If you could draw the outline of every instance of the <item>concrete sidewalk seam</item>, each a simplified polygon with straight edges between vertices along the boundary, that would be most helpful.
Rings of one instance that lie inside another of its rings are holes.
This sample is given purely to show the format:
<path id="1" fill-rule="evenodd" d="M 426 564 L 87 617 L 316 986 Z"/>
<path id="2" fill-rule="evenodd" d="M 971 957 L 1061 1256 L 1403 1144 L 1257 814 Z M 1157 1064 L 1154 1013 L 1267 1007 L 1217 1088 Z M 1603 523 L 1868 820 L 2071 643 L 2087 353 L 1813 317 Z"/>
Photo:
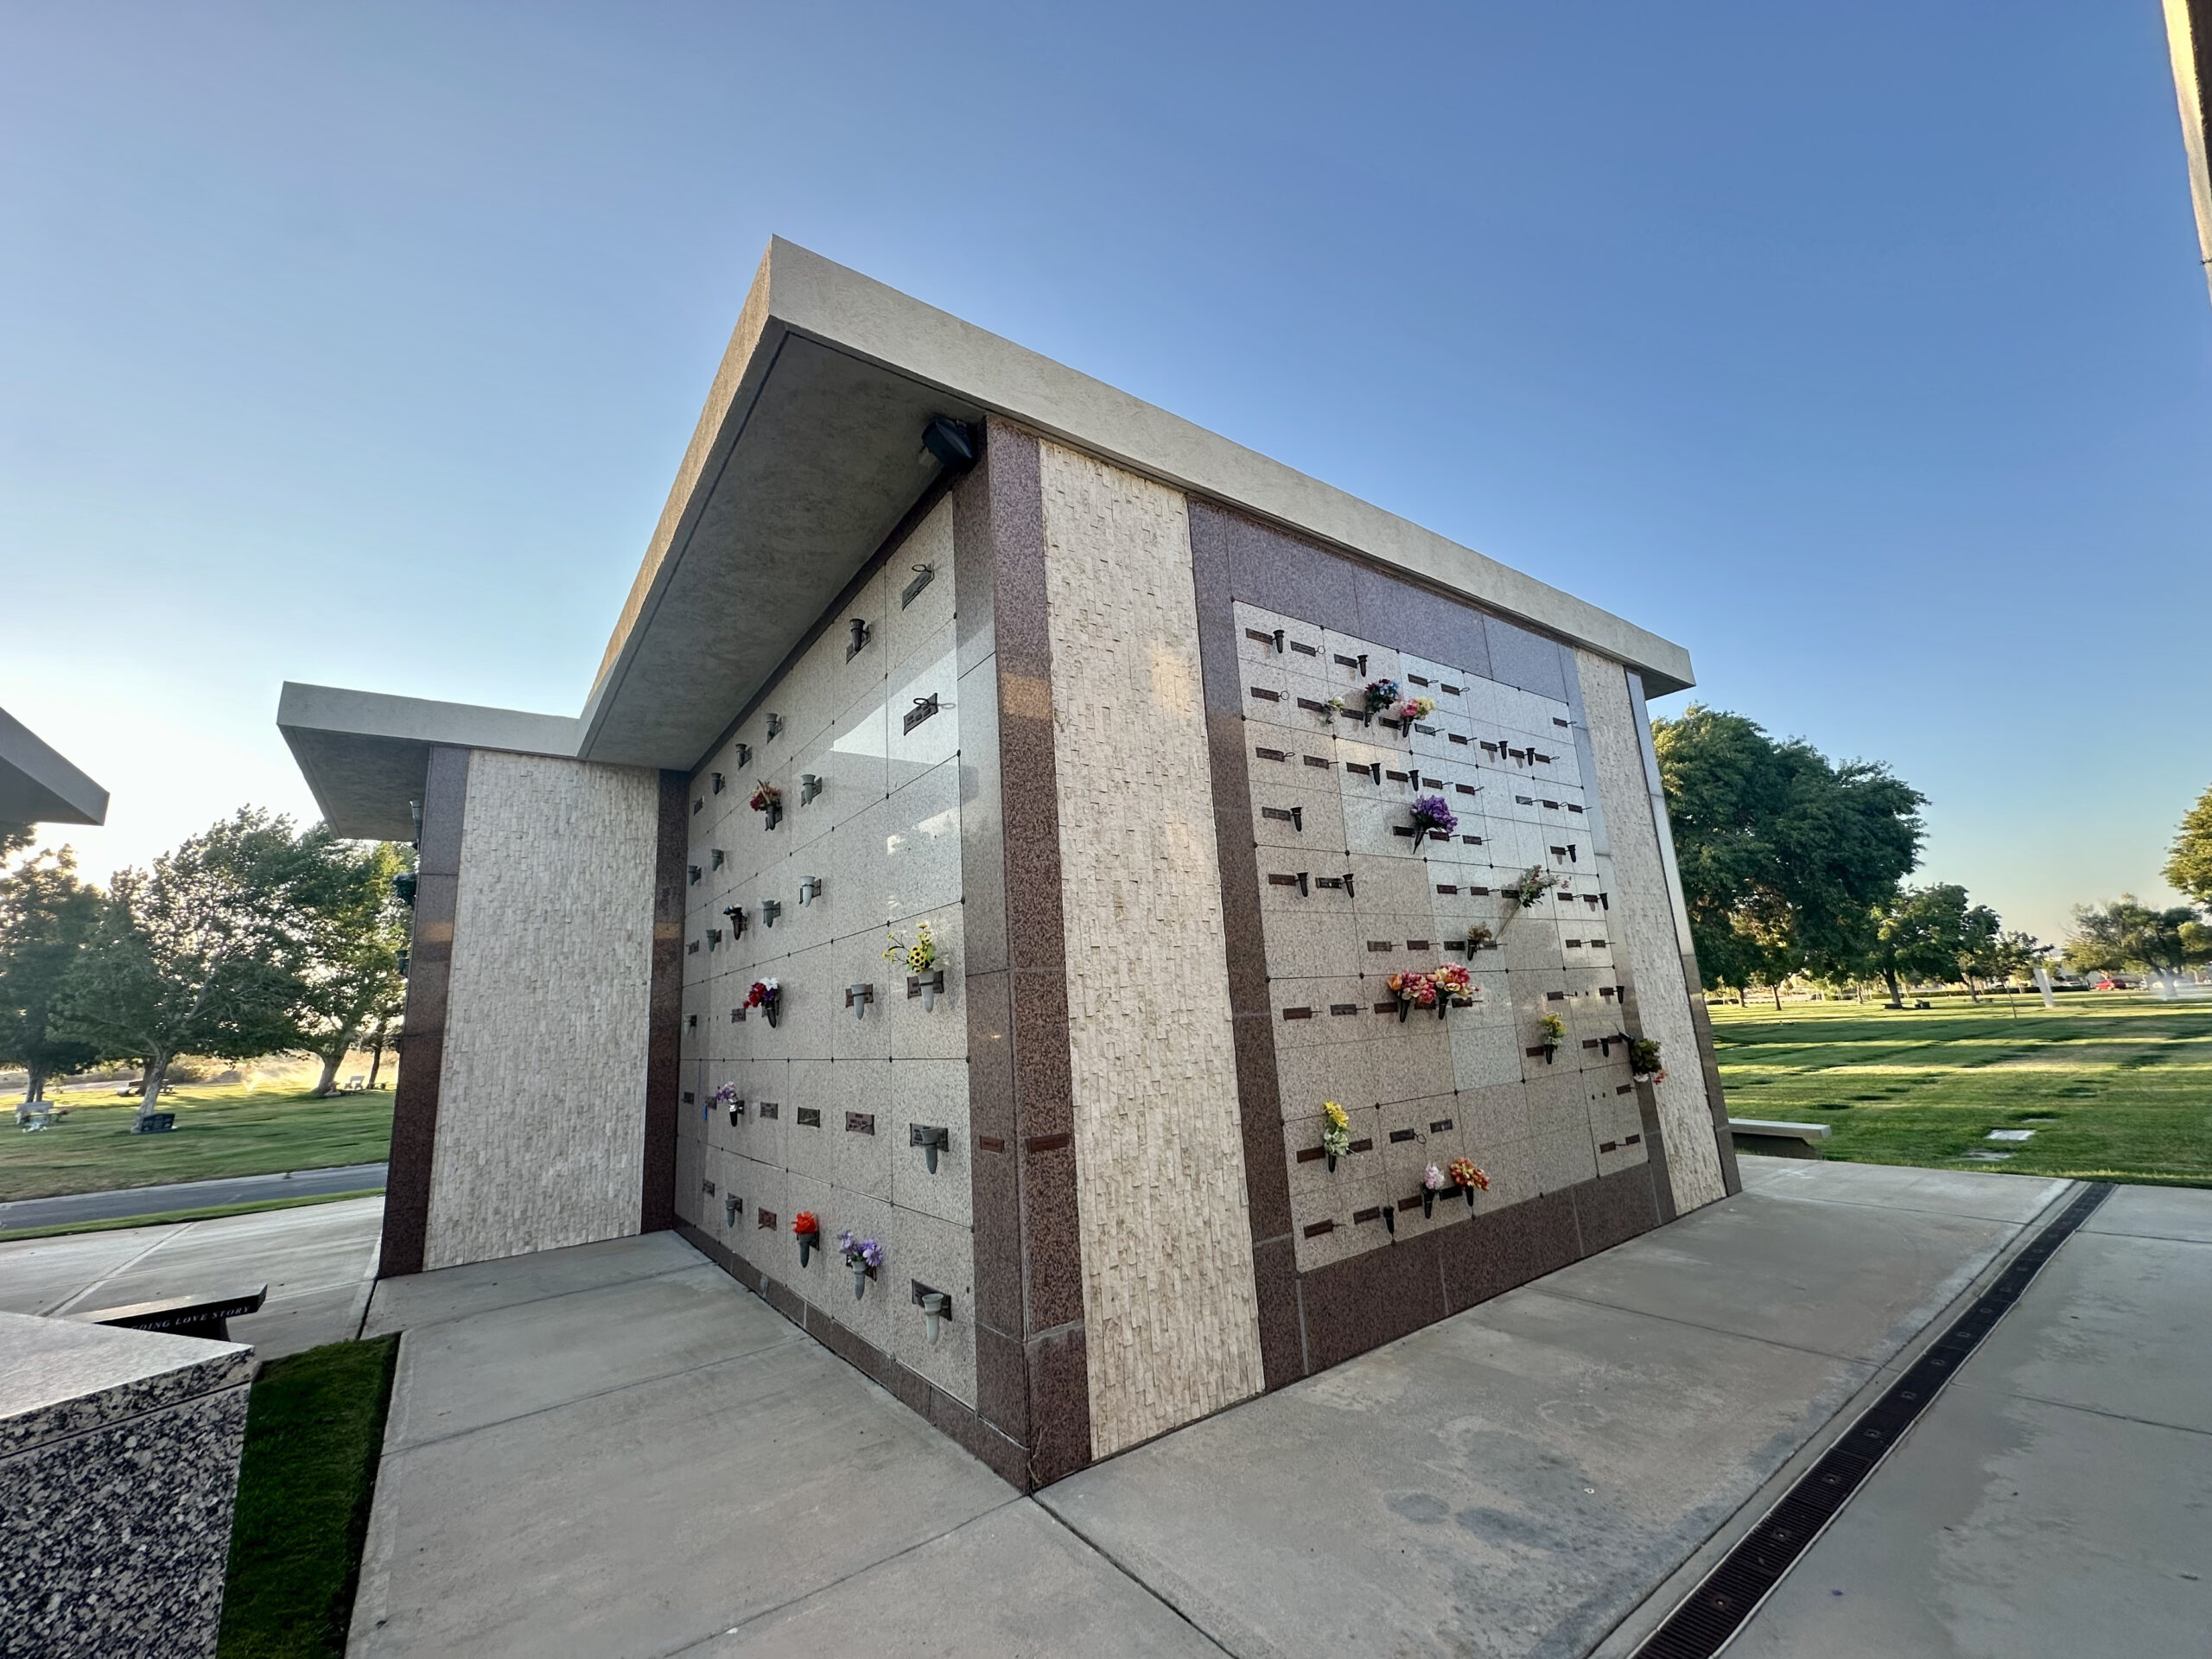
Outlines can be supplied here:
<path id="1" fill-rule="evenodd" d="M 1949 1388 L 1963 1391 L 1972 1391 L 1991 1398 L 2017 1400 L 2052 1408 L 2077 1412 L 2110 1421 L 2173 1431 L 2212 1440 L 2212 1429 L 2146 1418 L 2028 1393 L 1954 1380 Z"/>
<path id="2" fill-rule="evenodd" d="M 777 1338 L 756 1348 L 672 1370 L 638 1378 L 595 1391 L 575 1395 L 557 1402 L 433 1437 L 385 1449 L 384 1457 L 404 1457 L 542 1415 L 726 1365 L 741 1363 L 804 1339 L 803 1332 L 791 1337 Z"/>
<path id="3" fill-rule="evenodd" d="M 1032 1500 L 1027 1495 L 1011 1493 L 1003 1500 L 953 1526 L 893 1551 L 813 1588 L 741 1618 L 736 1624 L 687 1641 L 676 1648 L 664 1649 L 652 1659 L 677 1659 L 711 1643 L 737 1635 L 763 1619 L 779 1614 L 927 1547 L 953 1536 L 974 1524 Z"/>
<path id="4" fill-rule="evenodd" d="M 1215 1649 L 1234 1659 L 1238 1659 L 1236 1651 L 1168 1597 L 1136 1573 L 1110 1550 L 1099 1543 L 1054 1508 L 1042 1494 L 1034 1495 L 1040 1510 L 1173 1615 Z"/>
<path id="5" fill-rule="evenodd" d="M 1896 1213 L 1927 1216 L 1949 1220 L 1985 1222 L 1998 1225 L 2030 1225 L 2010 1217 L 1975 1215 L 1952 1210 L 1923 1209 L 1914 1205 L 1884 1204 L 1834 1197 L 1821 1197 L 1772 1192 L 1764 1185 L 1736 1196 L 1751 1196 L 1774 1201 L 1841 1206 Z M 2071 1184 L 2071 1178 L 2033 1177 L 2001 1179 L 2054 1179 Z M 1897 1166 L 1869 1166 L 1882 1167 L 1900 1167 Z"/>
<path id="6" fill-rule="evenodd" d="M 451 1324 L 479 1322 L 508 1311 L 626 1287 L 632 1287 L 693 1271 L 701 1267 L 714 1267 L 713 1263 L 702 1255 L 696 1261 L 672 1268 L 571 1289 L 550 1292 L 543 1295 L 464 1313 L 456 1313 L 423 1322 L 393 1326 L 395 1332 L 428 1331 Z M 389 1281 L 393 1283 L 423 1275 L 410 1274 Z M 521 1262 L 525 1257 L 505 1258 Z"/>
<path id="7" fill-rule="evenodd" d="M 1811 1357 L 1830 1360 L 1839 1363 L 1878 1369 L 1888 1362 L 1885 1358 L 1845 1354 L 1800 1345 L 1660 1313 L 1534 1284 L 1522 1287 L 1532 1294 L 1634 1316 Z M 1479 1304 L 1465 1312 L 1479 1314 L 1484 1304 Z M 1916 1331 L 1904 1340 L 1908 1344 L 1920 1333 Z M 2012 1241 L 2007 1239 L 1999 1249 L 2008 1247 Z"/>

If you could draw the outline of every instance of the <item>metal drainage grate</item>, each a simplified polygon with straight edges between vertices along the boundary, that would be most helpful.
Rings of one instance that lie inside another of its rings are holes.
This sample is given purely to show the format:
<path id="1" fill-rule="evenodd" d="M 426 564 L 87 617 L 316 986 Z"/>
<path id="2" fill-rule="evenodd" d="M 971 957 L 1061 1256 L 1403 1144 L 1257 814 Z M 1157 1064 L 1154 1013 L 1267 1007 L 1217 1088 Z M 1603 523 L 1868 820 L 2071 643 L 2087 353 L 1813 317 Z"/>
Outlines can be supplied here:
<path id="1" fill-rule="evenodd" d="M 2015 1258 L 1997 1280 L 1774 1505 L 1637 1650 L 1636 1659 L 1709 1659 L 1728 1643 L 1944 1385 L 2019 1298 L 2053 1254 L 2115 1190 L 2110 1184 L 2091 1184 Z"/>

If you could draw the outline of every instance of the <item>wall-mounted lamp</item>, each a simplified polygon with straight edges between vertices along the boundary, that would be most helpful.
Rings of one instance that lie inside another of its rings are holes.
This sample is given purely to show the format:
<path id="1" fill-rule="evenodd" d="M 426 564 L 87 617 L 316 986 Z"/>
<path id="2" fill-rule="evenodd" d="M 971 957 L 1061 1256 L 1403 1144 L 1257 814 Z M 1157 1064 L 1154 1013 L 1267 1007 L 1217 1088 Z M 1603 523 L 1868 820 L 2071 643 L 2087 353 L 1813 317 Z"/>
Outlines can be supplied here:
<path id="1" fill-rule="evenodd" d="M 940 1126 L 928 1126 L 914 1123 L 910 1125 L 910 1145 L 924 1148 L 927 1172 L 933 1175 L 937 1173 L 940 1152 L 949 1152 L 950 1143 L 949 1128 Z"/>
<path id="2" fill-rule="evenodd" d="M 925 466 L 932 459 L 948 469 L 964 468 L 975 461 L 976 451 L 972 429 L 966 423 L 939 415 L 930 419 L 922 432 L 922 452 L 918 460 Z"/>

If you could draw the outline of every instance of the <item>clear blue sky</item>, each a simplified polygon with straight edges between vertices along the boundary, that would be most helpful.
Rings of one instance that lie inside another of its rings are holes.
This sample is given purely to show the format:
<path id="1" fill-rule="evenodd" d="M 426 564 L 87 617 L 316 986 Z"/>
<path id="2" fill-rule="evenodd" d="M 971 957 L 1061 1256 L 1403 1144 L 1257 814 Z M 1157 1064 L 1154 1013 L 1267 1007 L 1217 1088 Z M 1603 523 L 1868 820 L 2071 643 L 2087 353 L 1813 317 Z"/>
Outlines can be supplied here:
<path id="1" fill-rule="evenodd" d="M 76 838 L 91 868 L 142 858 L 245 800 L 312 812 L 271 721 L 284 677 L 573 714 L 579 707 L 766 238 L 779 232 L 1608 607 L 1688 645 L 1707 699 L 1840 755 L 1883 759 L 1932 797 L 1926 876 L 1956 880 L 2047 938 L 2074 901 L 2150 893 L 2176 819 L 2212 777 L 2204 641 L 2212 590 L 2212 332 L 2156 3 L 1284 6 L 17 4 L 0 16 L 0 699 L 114 791 L 111 827 Z"/>

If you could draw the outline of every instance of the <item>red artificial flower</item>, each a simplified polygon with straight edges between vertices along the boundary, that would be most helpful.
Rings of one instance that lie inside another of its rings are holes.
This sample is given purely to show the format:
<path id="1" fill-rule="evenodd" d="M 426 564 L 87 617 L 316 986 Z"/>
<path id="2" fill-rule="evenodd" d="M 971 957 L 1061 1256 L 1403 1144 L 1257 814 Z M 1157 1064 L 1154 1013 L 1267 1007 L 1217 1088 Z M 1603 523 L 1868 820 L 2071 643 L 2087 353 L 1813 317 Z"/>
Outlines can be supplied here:
<path id="1" fill-rule="evenodd" d="M 819 1229 L 817 1219 L 812 1211 L 800 1211 L 793 1217 L 792 1230 L 795 1236 L 802 1236 L 818 1234 Z"/>

